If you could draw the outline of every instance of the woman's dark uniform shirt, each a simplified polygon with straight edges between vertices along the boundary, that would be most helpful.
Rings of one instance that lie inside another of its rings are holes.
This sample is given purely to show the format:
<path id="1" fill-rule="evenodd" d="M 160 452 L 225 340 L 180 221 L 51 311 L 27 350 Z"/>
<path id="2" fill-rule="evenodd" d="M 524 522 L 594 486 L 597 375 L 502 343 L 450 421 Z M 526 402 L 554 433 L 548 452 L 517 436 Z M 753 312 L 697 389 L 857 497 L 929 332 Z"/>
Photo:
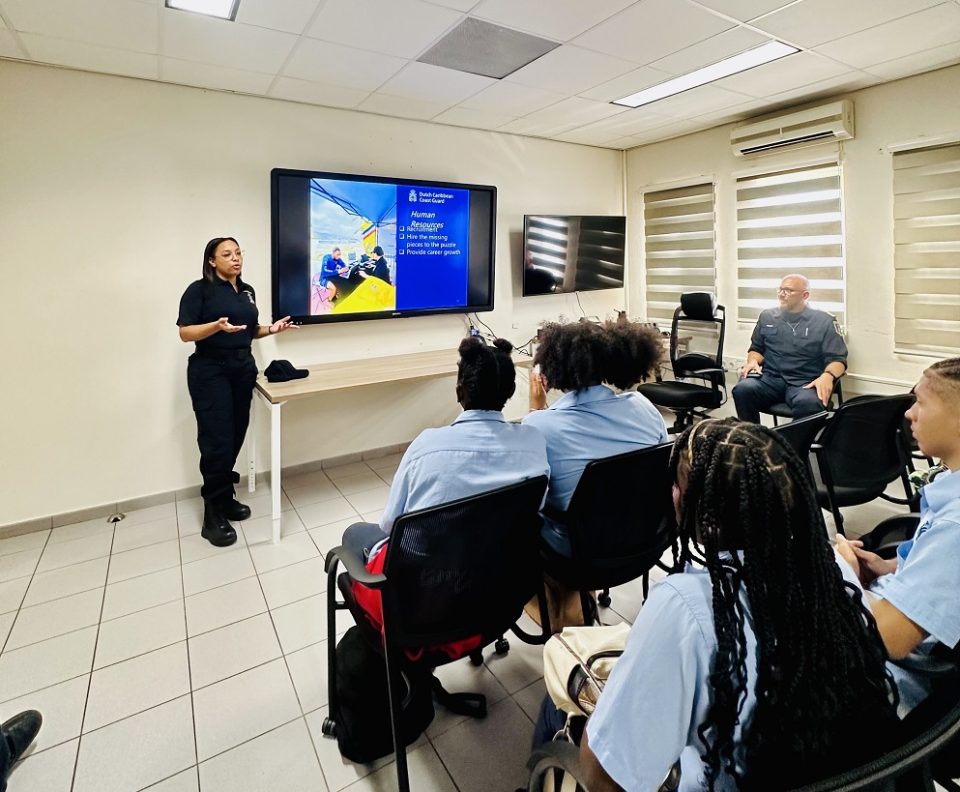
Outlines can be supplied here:
<path id="1" fill-rule="evenodd" d="M 216 321 L 225 316 L 232 325 L 246 325 L 246 330 L 234 333 L 217 332 L 207 338 L 196 342 L 196 349 L 202 353 L 248 349 L 257 332 L 259 311 L 256 305 L 254 289 L 238 277 L 236 292 L 229 281 L 216 277 L 213 283 L 202 278 L 190 284 L 185 291 L 180 302 L 178 326 L 198 325 Z"/>

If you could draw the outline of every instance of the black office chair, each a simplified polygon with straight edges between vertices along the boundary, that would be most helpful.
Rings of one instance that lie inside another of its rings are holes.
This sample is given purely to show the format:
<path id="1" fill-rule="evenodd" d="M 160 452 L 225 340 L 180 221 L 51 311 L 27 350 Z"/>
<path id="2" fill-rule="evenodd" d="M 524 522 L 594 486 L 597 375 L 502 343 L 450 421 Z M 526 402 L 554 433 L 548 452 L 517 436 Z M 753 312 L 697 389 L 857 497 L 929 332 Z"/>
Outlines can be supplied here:
<path id="1" fill-rule="evenodd" d="M 889 559 L 894 557 L 899 544 L 913 538 L 919 525 L 920 515 L 916 513 L 898 515 L 884 519 L 876 527 L 866 534 L 858 537 L 863 544 L 864 549 L 876 553 L 882 557 Z"/>
<path id="2" fill-rule="evenodd" d="M 792 419 L 794 415 L 792 410 L 787 403 L 776 403 L 766 408 L 758 410 L 762 413 L 770 414 L 773 418 L 774 428 L 779 425 L 778 418 L 788 418 Z M 831 398 L 825 408 L 831 411 L 836 409 L 844 403 L 842 389 L 842 380 L 838 379 L 835 383 Z"/>
<path id="3" fill-rule="evenodd" d="M 833 415 L 812 447 L 817 463 L 817 493 L 820 506 L 832 512 L 838 533 L 843 533 L 843 521 L 840 508 L 866 503 L 878 497 L 916 510 L 918 501 L 908 478 L 906 443 L 901 430 L 903 414 L 914 401 L 912 393 L 892 396 L 862 396 L 846 401 Z M 890 496 L 884 492 L 887 485 L 899 478 L 904 488 L 905 498 Z"/>
<path id="4" fill-rule="evenodd" d="M 774 430 L 787 441 L 802 460 L 808 461 L 812 445 L 829 418 L 827 411 L 797 419 L 785 424 L 775 426 Z"/>
<path id="5" fill-rule="evenodd" d="M 569 558 L 544 545 L 543 565 L 546 572 L 569 588 L 580 592 L 585 619 L 591 624 L 594 609 L 589 593 L 603 589 L 599 604 L 610 605 L 609 588 L 642 578 L 644 598 L 648 594 L 649 573 L 676 538 L 676 524 L 669 461 L 673 443 L 664 444 L 589 462 L 585 468 L 566 512 L 546 510 L 546 515 L 566 526 L 570 539 L 572 554 Z"/>
<path id="6" fill-rule="evenodd" d="M 727 400 L 725 374 L 721 365 L 725 332 L 725 307 L 716 304 L 713 294 L 703 292 L 682 294 L 680 306 L 675 310 L 671 325 L 670 346 L 670 361 L 675 381 L 664 382 L 658 372 L 656 382 L 640 385 L 637 390 L 656 405 L 664 407 L 675 413 L 676 419 L 671 431 L 678 434 L 693 423 L 694 416 L 707 417 L 707 411 L 717 408 Z M 679 327 L 690 323 L 718 325 L 716 355 L 711 355 L 699 352 L 687 352 L 678 356 Z"/>
<path id="7" fill-rule="evenodd" d="M 385 655 L 399 790 L 410 792 L 406 756 L 400 725 L 402 702 L 396 679 L 397 670 L 412 678 L 453 660 L 446 652 L 424 650 L 414 663 L 405 650 L 419 650 L 480 636 L 480 647 L 492 642 L 518 621 L 526 602 L 538 593 L 545 613 L 539 546 L 542 519 L 539 512 L 548 481 L 545 475 L 485 493 L 403 515 L 395 521 L 388 544 L 383 574 L 369 574 L 362 559 L 341 546 L 327 554 L 328 683 L 329 715 L 321 729 L 326 736 L 336 736 L 337 712 L 335 629 L 336 610 L 349 609 L 370 642 Z M 353 580 L 382 593 L 383 636 L 373 628 L 352 594 Z M 479 716 L 485 715 L 485 699 L 477 694 L 473 698 L 481 704 Z M 338 576 L 338 563 L 342 563 L 347 572 Z M 337 602 L 337 587 L 345 599 Z"/>

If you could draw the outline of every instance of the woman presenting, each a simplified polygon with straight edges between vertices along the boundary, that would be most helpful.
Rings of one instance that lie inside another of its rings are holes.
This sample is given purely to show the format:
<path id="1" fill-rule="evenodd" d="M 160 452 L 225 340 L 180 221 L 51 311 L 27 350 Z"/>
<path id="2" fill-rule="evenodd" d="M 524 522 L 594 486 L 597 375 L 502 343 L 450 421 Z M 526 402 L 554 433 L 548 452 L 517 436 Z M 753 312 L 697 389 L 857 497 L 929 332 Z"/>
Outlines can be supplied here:
<path id="1" fill-rule="evenodd" d="M 205 508 L 201 535 L 215 546 L 227 546 L 236 542 L 236 533 L 229 521 L 247 519 L 251 509 L 236 500 L 234 486 L 240 479 L 233 469 L 247 430 L 253 389 L 258 368 L 251 352 L 251 340 L 286 331 L 292 326 L 289 315 L 270 325 L 259 325 L 254 289 L 241 280 L 242 252 L 234 237 L 213 238 L 207 243 L 203 258 L 202 278 L 190 284 L 181 298 L 178 323 L 181 341 L 196 343 L 196 350 L 188 359 L 187 382 L 198 426 L 198 441 L 203 482 L 201 490 Z"/>

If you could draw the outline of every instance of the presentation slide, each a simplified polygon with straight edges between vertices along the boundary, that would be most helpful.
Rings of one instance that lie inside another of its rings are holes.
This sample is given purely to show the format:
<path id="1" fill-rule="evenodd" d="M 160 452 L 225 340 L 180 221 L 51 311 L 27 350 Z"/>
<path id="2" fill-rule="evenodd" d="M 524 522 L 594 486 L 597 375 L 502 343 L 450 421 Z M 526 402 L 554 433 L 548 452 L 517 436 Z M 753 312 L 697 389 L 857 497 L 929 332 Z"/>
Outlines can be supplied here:
<path id="1" fill-rule="evenodd" d="M 314 178 L 310 180 L 310 268 L 308 284 L 311 316 L 431 309 L 468 305 L 470 221 L 470 190 L 440 186 L 406 185 L 364 181 Z"/>

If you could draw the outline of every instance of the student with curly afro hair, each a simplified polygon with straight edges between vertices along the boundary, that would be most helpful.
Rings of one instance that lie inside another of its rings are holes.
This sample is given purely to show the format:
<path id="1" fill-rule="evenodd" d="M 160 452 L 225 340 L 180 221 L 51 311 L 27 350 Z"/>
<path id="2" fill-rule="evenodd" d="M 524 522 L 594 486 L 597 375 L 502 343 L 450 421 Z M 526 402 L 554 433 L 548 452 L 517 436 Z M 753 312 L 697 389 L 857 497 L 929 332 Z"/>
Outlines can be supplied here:
<path id="1" fill-rule="evenodd" d="M 652 328 L 622 318 L 602 325 L 585 322 L 566 324 L 548 323 L 543 327 L 534 361 L 540 372 L 530 375 L 530 413 L 522 423 L 537 428 L 546 438 L 551 474 L 546 504 L 561 510 L 566 509 L 584 469 L 590 461 L 652 446 L 667 441 L 667 432 L 662 416 L 648 399 L 636 392 L 616 393 L 612 387 L 625 391 L 652 375 L 662 356 L 660 335 Z M 558 553 L 570 555 L 569 538 L 561 525 L 547 519 L 543 531 L 544 538 Z M 546 402 L 546 389 L 557 389 L 565 393 L 548 408 Z"/>

